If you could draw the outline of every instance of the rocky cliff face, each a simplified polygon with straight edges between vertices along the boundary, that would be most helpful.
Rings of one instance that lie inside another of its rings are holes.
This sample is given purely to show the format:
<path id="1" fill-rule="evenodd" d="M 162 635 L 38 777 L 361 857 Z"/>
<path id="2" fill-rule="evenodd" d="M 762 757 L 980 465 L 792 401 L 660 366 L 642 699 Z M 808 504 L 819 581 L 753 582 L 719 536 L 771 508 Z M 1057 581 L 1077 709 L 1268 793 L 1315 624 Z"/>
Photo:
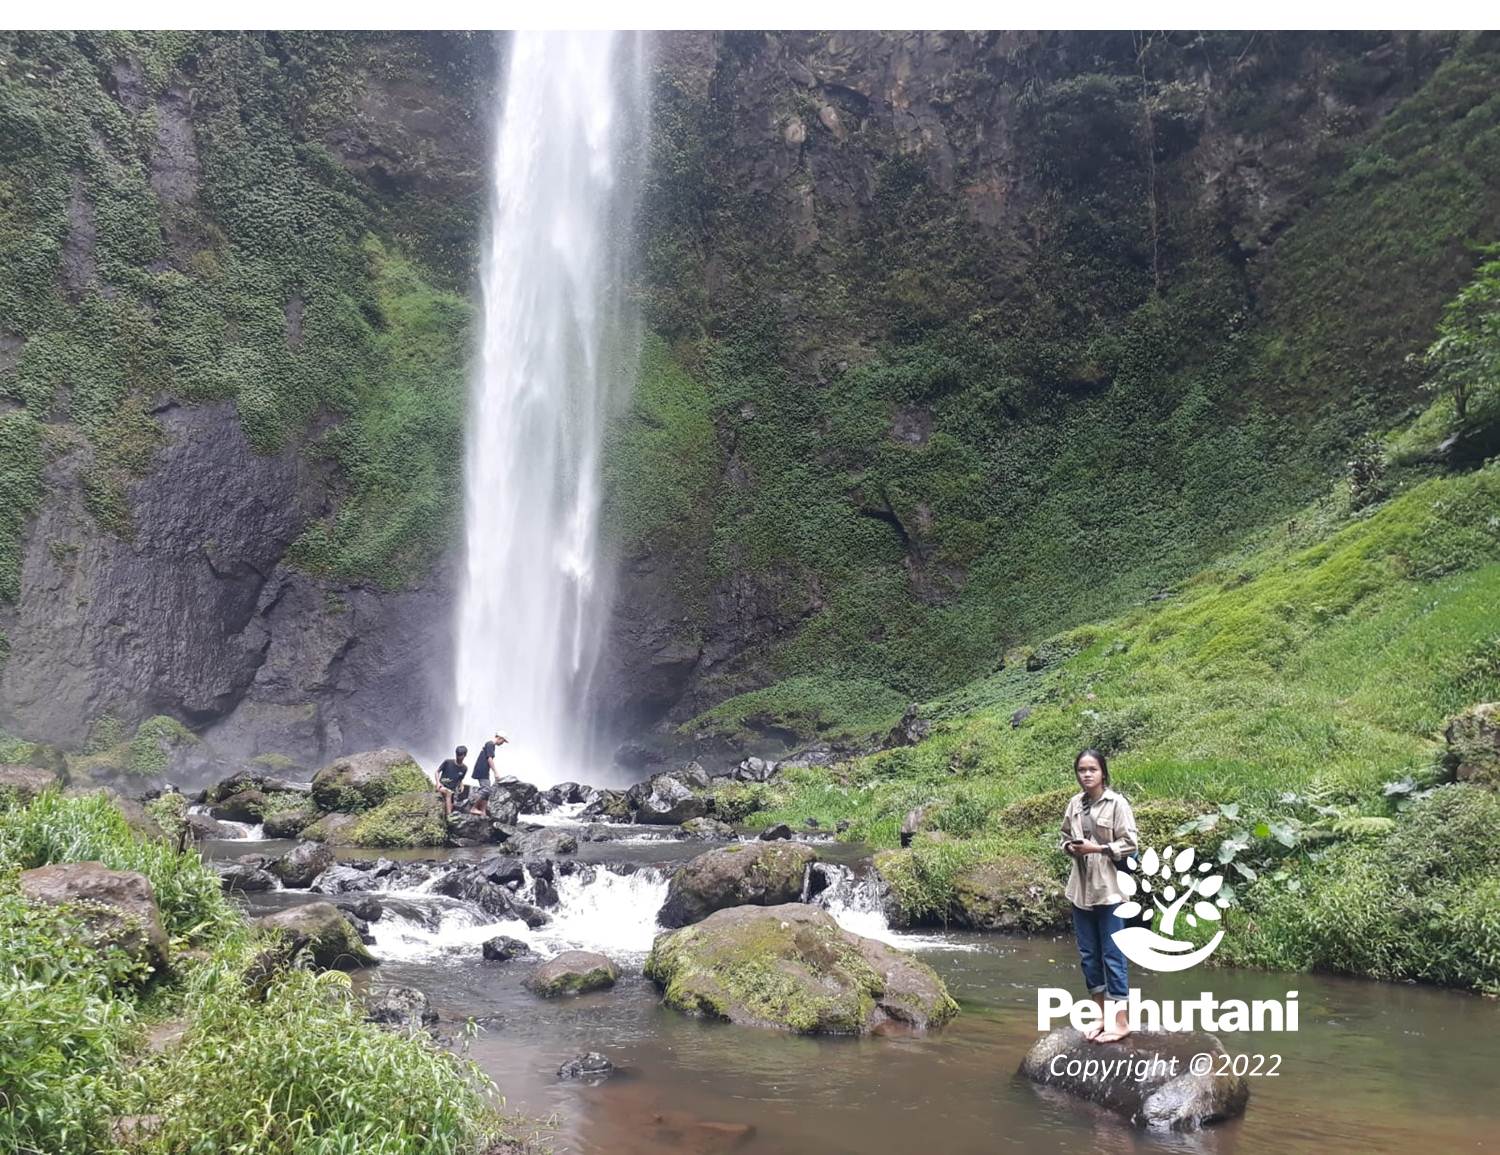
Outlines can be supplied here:
<path id="1" fill-rule="evenodd" d="M 3 94 L 5 167 L 33 185 L 7 205 L 6 273 L 40 273 L 9 289 L 0 377 L 0 463 L 26 496 L 0 549 L 13 595 L 0 604 L 0 726 L 33 739 L 77 749 L 101 717 L 127 726 L 156 713 L 183 719 L 206 738 L 193 757 L 206 762 L 270 755 L 309 767 L 342 750 L 434 738 L 446 715 L 458 428 L 467 345 L 465 302 L 482 199 L 495 45 L 488 37 L 115 37 L 18 35 L 7 45 Z"/>
<path id="2" fill-rule="evenodd" d="M 1304 497 L 1349 436 L 1408 404 L 1414 382 L 1404 360 L 1494 224 L 1492 40 L 1414 35 L 682 33 L 657 38 L 651 173 L 641 220 L 639 293 L 653 353 L 611 451 L 619 595 L 601 701 L 622 732 L 675 725 L 728 696 L 793 678 L 801 714 L 762 702 L 761 732 L 803 738 L 826 718 L 937 692 L 992 669 L 1005 648 L 1168 584 L 1191 563 Z M 98 719 L 173 714 L 207 735 L 210 755 L 280 754 L 306 766 L 340 750 L 392 742 L 436 746 L 445 711 L 463 389 L 497 43 L 486 36 L 302 35 L 247 36 L 11 35 L 0 68 L 0 156 L 18 192 L 0 208 L 0 535 L 0 727 L 70 746 Z"/>

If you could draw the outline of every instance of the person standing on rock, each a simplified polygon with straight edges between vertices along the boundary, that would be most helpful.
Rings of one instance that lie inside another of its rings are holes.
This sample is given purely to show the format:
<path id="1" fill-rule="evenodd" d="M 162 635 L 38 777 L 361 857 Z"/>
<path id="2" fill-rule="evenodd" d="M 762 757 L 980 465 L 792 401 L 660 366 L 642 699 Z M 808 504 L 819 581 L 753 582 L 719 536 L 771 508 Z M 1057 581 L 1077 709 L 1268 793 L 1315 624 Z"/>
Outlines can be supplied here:
<path id="1" fill-rule="evenodd" d="M 476 785 L 474 806 L 471 813 L 487 816 L 487 805 L 492 793 L 490 782 L 495 754 L 498 747 L 508 743 L 508 736 L 502 731 L 497 730 L 492 740 L 486 742 L 483 746 L 472 771 L 472 777 Z"/>
<path id="2" fill-rule="evenodd" d="M 1128 963 L 1112 937 L 1125 925 L 1114 910 L 1125 898 L 1119 884 L 1117 864 L 1138 852 L 1138 834 L 1130 803 L 1111 788 L 1106 756 L 1094 748 L 1082 750 L 1075 759 L 1074 774 L 1081 791 L 1069 800 L 1062 822 L 1061 849 L 1074 860 L 1065 891 L 1070 902 L 1083 975 L 1090 993 L 1105 1011 L 1105 1000 L 1118 1000 L 1114 1023 L 1103 1021 L 1084 1034 L 1095 1043 L 1117 1041 L 1130 1033 L 1124 1001 L 1128 996 Z"/>
<path id="3" fill-rule="evenodd" d="M 454 757 L 443 762 L 438 769 L 436 775 L 437 790 L 443 801 L 446 816 L 451 816 L 454 805 L 454 799 L 460 788 L 468 771 L 464 761 L 467 754 L 467 747 L 461 745 L 456 748 Z"/>

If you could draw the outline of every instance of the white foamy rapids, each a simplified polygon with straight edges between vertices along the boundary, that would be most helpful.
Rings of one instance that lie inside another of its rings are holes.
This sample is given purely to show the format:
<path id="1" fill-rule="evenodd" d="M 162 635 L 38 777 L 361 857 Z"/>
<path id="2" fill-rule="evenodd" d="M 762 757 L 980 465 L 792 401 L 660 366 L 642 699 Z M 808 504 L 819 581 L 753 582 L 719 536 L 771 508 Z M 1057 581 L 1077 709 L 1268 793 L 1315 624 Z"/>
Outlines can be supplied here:
<path id="1" fill-rule="evenodd" d="M 575 826 L 584 824 L 580 816 L 587 804 L 579 802 L 560 805 L 546 814 L 520 814 L 517 821 L 543 826 Z"/>
<path id="2" fill-rule="evenodd" d="M 558 906 L 549 910 L 550 922 L 534 930 L 518 919 L 498 919 L 458 901 L 428 893 L 441 874 L 410 889 L 388 893 L 393 898 L 404 898 L 422 904 L 425 919 L 415 919 L 389 907 L 381 918 L 372 923 L 373 951 L 379 958 L 406 961 L 472 960 L 481 944 L 500 934 L 523 941 L 542 958 L 575 949 L 598 951 L 616 959 L 645 956 L 659 930 L 655 917 L 666 897 L 667 877 L 656 869 L 642 869 L 626 876 L 598 867 L 588 876 L 581 872 L 557 878 Z M 521 896 L 530 897 L 533 883 L 529 875 Z"/>
<path id="3" fill-rule="evenodd" d="M 829 880 L 828 886 L 811 900 L 812 904 L 823 908 L 845 930 L 863 937 L 877 940 L 906 950 L 976 950 L 972 944 L 958 943 L 939 935 L 928 935 L 897 931 L 891 927 L 885 910 L 886 898 L 883 886 L 875 873 L 832 864 L 822 864 L 818 867 Z"/>
<path id="4" fill-rule="evenodd" d="M 229 829 L 233 838 L 237 840 L 258 841 L 266 840 L 262 823 L 253 824 L 224 819 L 216 819 L 220 824 Z M 197 815 L 211 817 L 208 805 L 197 804 L 188 807 L 187 813 Z"/>

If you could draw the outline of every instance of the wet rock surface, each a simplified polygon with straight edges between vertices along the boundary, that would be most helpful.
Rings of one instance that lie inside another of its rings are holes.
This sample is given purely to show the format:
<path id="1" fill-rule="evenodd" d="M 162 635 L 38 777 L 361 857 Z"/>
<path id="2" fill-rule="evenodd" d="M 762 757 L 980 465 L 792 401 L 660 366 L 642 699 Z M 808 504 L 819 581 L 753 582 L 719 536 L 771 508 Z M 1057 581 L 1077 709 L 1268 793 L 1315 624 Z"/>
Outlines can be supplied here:
<path id="1" fill-rule="evenodd" d="M 1218 1038 L 1204 1033 L 1164 1032 L 1137 1032 L 1118 1042 L 1095 1044 L 1071 1027 L 1057 1029 L 1037 1041 L 1021 1063 L 1020 1074 L 1035 1082 L 1093 1102 L 1120 1114 L 1137 1126 L 1165 1130 L 1189 1131 L 1243 1114 L 1251 1094 L 1247 1077 L 1218 1073 L 1218 1057 L 1226 1053 Z M 1194 1074 L 1190 1068 L 1194 1054 L 1213 1055 L 1208 1074 Z"/>
<path id="2" fill-rule="evenodd" d="M 746 1025 L 811 1034 L 865 1034 L 894 1027 L 922 1029 L 941 1025 L 958 1012 L 942 981 L 926 964 L 901 950 L 843 931 L 828 913 L 801 903 L 764 907 L 741 906 L 717 911 L 695 924 L 657 939 L 645 966 L 645 974 L 661 988 L 667 1005 L 682 1011 Z"/>
<path id="3" fill-rule="evenodd" d="M 807 868 L 815 859 L 815 852 L 808 846 L 778 842 L 753 842 L 714 849 L 689 861 L 672 874 L 666 900 L 657 918 L 663 927 L 679 927 L 698 922 L 717 910 L 748 904 L 768 906 L 797 901 L 802 896 Z"/>
<path id="4" fill-rule="evenodd" d="M 586 993 L 612 987 L 619 977 L 619 968 L 604 955 L 589 951 L 571 950 L 562 953 L 539 966 L 526 980 L 527 988 L 539 996 L 547 998 Z"/>
<path id="5" fill-rule="evenodd" d="M 600 1082 L 612 1075 L 616 1069 L 613 1063 L 603 1054 L 596 1052 L 588 1052 L 568 1060 L 559 1067 L 557 1076 L 561 1081 L 580 1080 L 594 1082 Z"/>
<path id="6" fill-rule="evenodd" d="M 355 928 L 338 908 L 327 902 L 312 902 L 256 919 L 254 925 L 261 930 L 280 932 L 284 934 L 292 952 L 307 950 L 315 964 L 322 968 L 348 970 L 375 964 L 377 960 L 370 954 Z"/>

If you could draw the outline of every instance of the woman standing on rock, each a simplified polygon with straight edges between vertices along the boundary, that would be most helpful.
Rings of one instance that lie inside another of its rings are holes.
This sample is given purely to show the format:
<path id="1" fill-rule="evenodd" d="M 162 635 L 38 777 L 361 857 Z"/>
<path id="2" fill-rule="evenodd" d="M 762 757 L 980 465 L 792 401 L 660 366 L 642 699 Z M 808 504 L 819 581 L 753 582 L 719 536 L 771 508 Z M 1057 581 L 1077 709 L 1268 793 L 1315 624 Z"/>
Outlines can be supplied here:
<path id="1" fill-rule="evenodd" d="M 1081 790 L 1068 803 L 1062 822 L 1061 849 L 1074 859 L 1066 888 L 1085 982 L 1103 1012 L 1106 999 L 1124 1001 L 1128 996 L 1127 961 L 1112 937 L 1125 923 L 1113 912 L 1125 897 L 1119 886 L 1117 863 L 1138 852 L 1138 837 L 1133 813 L 1127 799 L 1110 788 L 1107 760 L 1099 751 L 1089 747 L 1075 757 L 1074 773 Z M 1117 1011 L 1114 1024 L 1100 1023 L 1087 1031 L 1085 1037 L 1098 1042 L 1116 1041 L 1129 1034 L 1128 1015 L 1122 1004 Z"/>

